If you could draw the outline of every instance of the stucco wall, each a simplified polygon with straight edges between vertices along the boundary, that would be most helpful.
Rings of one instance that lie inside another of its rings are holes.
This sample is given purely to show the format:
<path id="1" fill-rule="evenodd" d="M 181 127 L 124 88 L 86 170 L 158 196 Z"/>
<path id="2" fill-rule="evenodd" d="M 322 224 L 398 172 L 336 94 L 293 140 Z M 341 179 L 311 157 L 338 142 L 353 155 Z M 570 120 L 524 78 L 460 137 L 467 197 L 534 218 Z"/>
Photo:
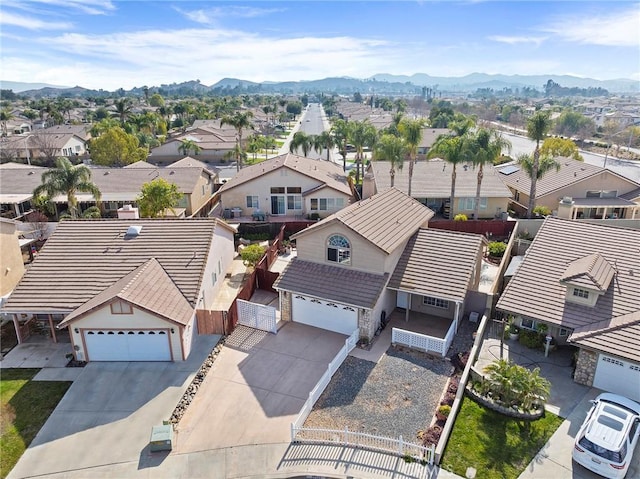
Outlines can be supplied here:
<path id="1" fill-rule="evenodd" d="M 203 172 L 198 179 L 193 191 L 191 194 L 187 195 L 188 204 L 186 214 L 191 215 L 202 207 L 211 197 L 214 191 L 214 178 L 208 177 L 210 176 Z"/>
<path id="2" fill-rule="evenodd" d="M 510 198 L 505 197 L 503 198 L 487 198 L 487 208 L 479 210 L 479 219 L 492 219 L 503 212 L 507 211 Z M 459 198 L 455 198 L 455 208 L 454 206 L 453 217 L 457 214 L 464 214 L 470 219 L 475 211 L 472 209 L 462 209 L 460 204 L 464 202 Z"/>
<path id="3" fill-rule="evenodd" d="M 453 319 L 455 318 L 456 302 L 450 301 L 447 309 L 440 308 L 423 304 L 423 295 L 411 294 L 410 297 L 410 310 L 426 314 Z M 461 305 L 460 311 L 462 315 L 464 305 Z"/>
<path id="4" fill-rule="evenodd" d="M 189 323 L 185 327 L 181 328 L 182 344 L 182 350 L 184 355 L 184 359 L 188 358 L 190 353 L 194 338 L 197 333 L 197 323 L 195 319 L 195 312 Z"/>
<path id="5" fill-rule="evenodd" d="M 23 276 L 25 270 L 16 230 L 16 225 L 10 222 L 0 221 L 0 296 L 6 295 L 12 291 Z"/>
<path id="6" fill-rule="evenodd" d="M 210 249 L 207 253 L 206 251 L 198 254 L 208 254 L 208 258 L 203 277 L 201 287 L 197 309 L 211 309 L 217 294 L 223 284 L 226 273 L 230 268 L 235 255 L 234 246 L 234 237 L 232 232 L 220 224 L 216 226 Z"/>

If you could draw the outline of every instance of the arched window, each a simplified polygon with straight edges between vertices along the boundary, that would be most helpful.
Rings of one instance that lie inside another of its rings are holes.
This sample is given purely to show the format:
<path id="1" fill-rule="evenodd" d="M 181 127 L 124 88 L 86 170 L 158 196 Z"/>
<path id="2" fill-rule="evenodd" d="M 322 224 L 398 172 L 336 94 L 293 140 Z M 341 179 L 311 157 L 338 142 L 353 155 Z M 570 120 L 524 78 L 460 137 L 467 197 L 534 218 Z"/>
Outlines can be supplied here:
<path id="1" fill-rule="evenodd" d="M 327 259 L 330 261 L 342 264 L 350 264 L 350 243 L 344 236 L 338 235 L 332 235 L 327 242 Z"/>

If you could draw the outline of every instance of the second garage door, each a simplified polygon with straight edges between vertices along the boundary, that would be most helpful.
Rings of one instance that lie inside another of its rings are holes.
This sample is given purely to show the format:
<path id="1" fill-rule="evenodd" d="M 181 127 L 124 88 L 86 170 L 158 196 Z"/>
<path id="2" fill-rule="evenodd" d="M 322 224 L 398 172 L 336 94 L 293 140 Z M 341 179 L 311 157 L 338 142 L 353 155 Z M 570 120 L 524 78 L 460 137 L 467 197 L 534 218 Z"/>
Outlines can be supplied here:
<path id="1" fill-rule="evenodd" d="M 171 353 L 169 343 L 169 336 L 166 330 L 84 330 L 84 336 L 88 359 L 92 361 L 171 361 Z"/>
<path id="2" fill-rule="evenodd" d="M 298 295 L 293 295 L 292 315 L 293 321 L 347 335 L 351 335 L 358 326 L 358 314 L 356 309 L 342 304 L 329 302 L 309 297 Z"/>
<path id="3" fill-rule="evenodd" d="M 636 401 L 640 401 L 640 365 L 611 356 L 600 354 L 595 374 L 593 386 L 606 391 L 622 395 Z"/>

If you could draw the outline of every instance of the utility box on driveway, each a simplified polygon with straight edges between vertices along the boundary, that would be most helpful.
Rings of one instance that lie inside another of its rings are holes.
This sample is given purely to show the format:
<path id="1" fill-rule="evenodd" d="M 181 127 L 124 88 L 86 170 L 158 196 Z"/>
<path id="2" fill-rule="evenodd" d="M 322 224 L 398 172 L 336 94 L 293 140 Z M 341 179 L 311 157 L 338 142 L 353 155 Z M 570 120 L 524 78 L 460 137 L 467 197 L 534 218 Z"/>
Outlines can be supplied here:
<path id="1" fill-rule="evenodd" d="M 170 451 L 172 450 L 173 430 L 173 426 L 169 424 L 170 425 L 153 426 L 152 431 L 150 442 L 150 452 Z"/>

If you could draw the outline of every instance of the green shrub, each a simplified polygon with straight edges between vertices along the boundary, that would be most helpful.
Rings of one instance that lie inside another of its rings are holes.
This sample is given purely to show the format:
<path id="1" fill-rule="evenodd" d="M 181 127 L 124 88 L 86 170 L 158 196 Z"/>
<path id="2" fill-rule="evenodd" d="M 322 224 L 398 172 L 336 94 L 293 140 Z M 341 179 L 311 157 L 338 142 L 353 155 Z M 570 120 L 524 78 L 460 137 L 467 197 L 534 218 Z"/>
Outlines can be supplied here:
<path id="1" fill-rule="evenodd" d="M 542 336 L 539 332 L 535 331 L 527 330 L 522 330 L 519 336 L 519 342 L 524 346 L 532 349 L 536 349 L 542 347 L 544 341 Z"/>
<path id="2" fill-rule="evenodd" d="M 551 211 L 548 207 L 539 205 L 541 206 L 537 206 L 533 209 L 533 213 L 536 215 L 543 216 L 547 216 L 551 215 Z"/>
<path id="3" fill-rule="evenodd" d="M 509 326 L 508 331 L 511 334 L 518 334 L 520 333 L 520 329 L 515 323 L 511 323 Z"/>
<path id="4" fill-rule="evenodd" d="M 244 266 L 254 267 L 260 260 L 264 254 L 265 248 L 257 244 L 252 244 L 244 248 L 241 252 L 241 256 Z"/>
<path id="5" fill-rule="evenodd" d="M 440 405 L 437 412 L 445 418 L 447 418 L 449 415 L 451 411 L 451 406 L 447 405 Z"/>
<path id="6" fill-rule="evenodd" d="M 498 241 L 494 241 L 489 243 L 488 246 L 489 255 L 495 257 L 502 257 L 504 254 L 507 245 L 503 242 Z"/>
<path id="7" fill-rule="evenodd" d="M 454 221 L 467 221 L 468 219 L 466 215 L 464 214 L 458 214 L 454 216 Z"/>

